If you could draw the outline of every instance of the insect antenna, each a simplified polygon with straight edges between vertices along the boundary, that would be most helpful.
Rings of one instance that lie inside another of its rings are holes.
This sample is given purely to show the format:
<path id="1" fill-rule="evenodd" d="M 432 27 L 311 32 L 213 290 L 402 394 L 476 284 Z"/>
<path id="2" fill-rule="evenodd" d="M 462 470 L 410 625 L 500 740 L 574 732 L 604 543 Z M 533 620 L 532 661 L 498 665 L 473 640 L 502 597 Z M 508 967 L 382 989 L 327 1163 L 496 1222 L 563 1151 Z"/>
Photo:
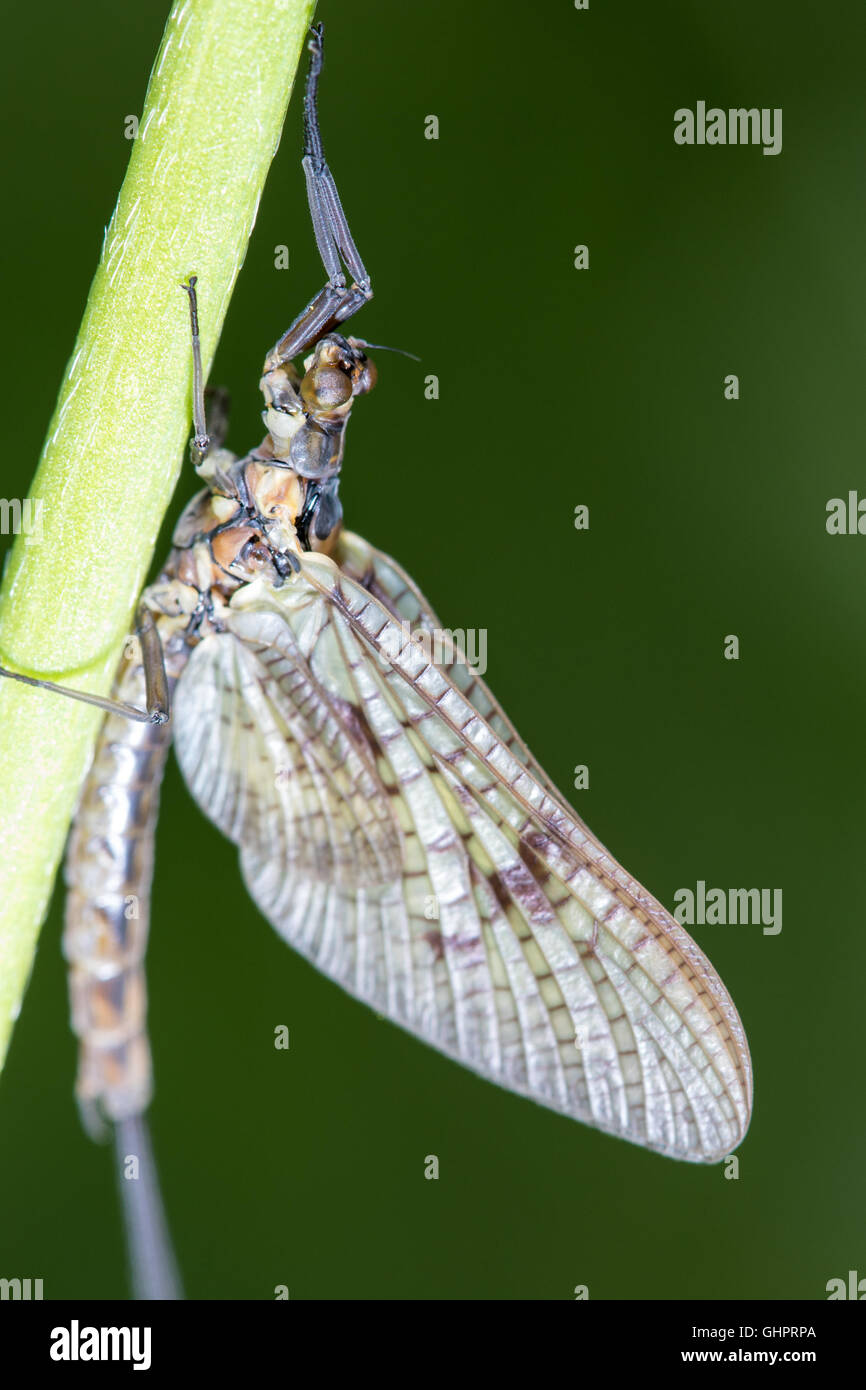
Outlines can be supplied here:
<path id="1" fill-rule="evenodd" d="M 387 345 L 374 343 L 353 337 L 353 341 L 364 350 L 369 349 L 377 351 L 386 350 L 401 355 L 417 362 L 422 362 L 422 357 L 407 350 Z"/>

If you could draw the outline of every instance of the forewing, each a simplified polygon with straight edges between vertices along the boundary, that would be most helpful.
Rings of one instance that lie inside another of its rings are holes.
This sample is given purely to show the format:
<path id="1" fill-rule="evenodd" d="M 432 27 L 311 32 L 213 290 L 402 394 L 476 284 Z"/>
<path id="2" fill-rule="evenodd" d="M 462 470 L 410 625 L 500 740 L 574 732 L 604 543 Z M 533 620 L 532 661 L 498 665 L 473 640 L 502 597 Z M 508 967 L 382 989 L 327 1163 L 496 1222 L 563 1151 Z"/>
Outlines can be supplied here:
<path id="1" fill-rule="evenodd" d="M 193 655 L 176 708 L 176 748 L 190 788 L 207 814 L 240 844 L 243 875 L 261 910 L 288 940 L 348 990 L 478 1072 L 558 1110 L 672 1156 L 699 1161 L 719 1160 L 739 1142 L 748 1123 L 752 1088 L 747 1044 L 733 1005 L 703 954 L 663 908 L 621 869 L 553 790 L 484 687 L 458 660 L 433 666 L 395 620 L 394 582 L 377 596 L 372 585 L 321 556 L 308 555 L 299 578 L 278 592 L 252 583 L 233 600 L 230 633 L 207 639 Z"/>
<path id="2" fill-rule="evenodd" d="M 343 575 L 361 585 L 401 623 L 407 622 L 411 633 L 443 634 L 442 625 L 428 601 L 408 574 L 393 558 L 378 550 L 355 533 L 344 531 L 340 538 L 336 559 Z M 535 761 L 493 696 L 465 658 L 465 653 L 452 643 L 440 641 L 436 654 L 445 673 L 487 722 L 513 755 L 530 769 L 538 781 L 556 791 L 548 777 Z"/>

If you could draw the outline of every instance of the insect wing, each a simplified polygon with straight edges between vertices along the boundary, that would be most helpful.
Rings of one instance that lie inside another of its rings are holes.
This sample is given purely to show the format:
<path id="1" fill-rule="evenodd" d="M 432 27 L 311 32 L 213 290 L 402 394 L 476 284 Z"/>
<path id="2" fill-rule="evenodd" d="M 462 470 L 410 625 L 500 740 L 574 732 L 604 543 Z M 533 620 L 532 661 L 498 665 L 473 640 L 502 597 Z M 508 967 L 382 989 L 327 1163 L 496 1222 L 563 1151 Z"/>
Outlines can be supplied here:
<path id="1" fill-rule="evenodd" d="M 263 913 L 288 941 L 351 993 L 491 1080 L 584 1121 L 669 1155 L 693 1161 L 717 1161 L 738 1144 L 748 1126 L 752 1074 L 744 1032 L 727 993 L 698 947 L 661 906 L 610 857 L 537 769 L 484 685 L 463 667 L 462 690 L 455 680 L 459 659 L 434 665 L 394 617 L 416 605 L 415 626 L 433 619 L 412 585 L 400 596 L 401 570 L 378 553 L 378 584 L 359 582 L 364 556 L 357 548 L 343 571 L 324 555 L 304 555 L 301 574 L 278 591 L 256 579 L 234 596 L 228 632 L 207 638 L 194 653 L 176 694 L 175 743 L 186 781 L 205 813 L 240 845 L 243 878 Z"/>
<path id="2" fill-rule="evenodd" d="M 352 532 L 343 531 L 336 557 L 344 575 L 358 583 L 376 598 L 401 625 L 408 623 L 411 635 L 426 634 L 434 643 L 434 653 L 443 670 L 517 759 L 530 769 L 537 780 L 558 795 L 556 789 L 536 762 L 493 696 L 465 658 L 465 654 L 455 646 L 426 599 L 412 579 L 397 562 Z"/>

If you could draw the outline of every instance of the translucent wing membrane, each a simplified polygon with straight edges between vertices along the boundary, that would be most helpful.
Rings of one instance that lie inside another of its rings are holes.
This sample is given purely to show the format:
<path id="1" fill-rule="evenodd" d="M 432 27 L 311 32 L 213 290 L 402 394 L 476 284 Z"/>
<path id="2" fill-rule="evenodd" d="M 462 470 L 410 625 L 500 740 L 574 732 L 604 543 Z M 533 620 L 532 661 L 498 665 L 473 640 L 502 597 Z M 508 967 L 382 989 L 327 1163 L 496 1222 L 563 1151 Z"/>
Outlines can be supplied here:
<path id="1" fill-rule="evenodd" d="M 455 652 L 435 666 L 424 647 L 405 640 L 404 620 L 415 631 L 439 626 L 422 597 L 395 563 L 348 534 L 341 543 L 341 569 L 323 555 L 303 555 L 301 574 L 277 591 L 257 579 L 234 595 L 227 632 L 209 637 L 195 650 L 177 692 L 176 750 L 193 795 L 210 818 L 240 845 L 244 878 L 260 909 L 286 939 L 350 992 L 482 1075 L 558 1110 L 671 1156 L 698 1161 L 718 1161 L 740 1141 L 748 1123 L 752 1091 L 748 1050 L 736 1010 L 704 955 L 664 909 L 622 870 L 559 797 L 482 684 Z"/>

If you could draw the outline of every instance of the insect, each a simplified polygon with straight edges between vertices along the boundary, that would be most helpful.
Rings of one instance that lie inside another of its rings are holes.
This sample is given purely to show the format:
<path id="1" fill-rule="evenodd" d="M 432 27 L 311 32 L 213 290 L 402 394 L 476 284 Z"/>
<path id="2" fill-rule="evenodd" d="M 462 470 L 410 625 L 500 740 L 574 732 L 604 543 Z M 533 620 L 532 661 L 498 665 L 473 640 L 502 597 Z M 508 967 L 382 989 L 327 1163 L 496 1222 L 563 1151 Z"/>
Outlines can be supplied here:
<path id="1" fill-rule="evenodd" d="M 164 571 L 144 592 L 109 702 L 65 690 L 108 710 L 68 844 L 65 951 L 69 961 L 73 1027 L 81 1042 L 76 1092 L 87 1124 L 128 1123 L 145 1114 L 152 1092 L 144 968 L 159 784 L 171 743 L 194 801 L 239 849 L 241 872 L 253 900 L 282 937 L 346 990 L 481 1076 L 589 1124 L 676 1159 L 718 1162 L 740 1142 L 750 1121 L 751 1067 L 746 1037 L 732 1001 L 703 953 L 663 907 L 616 862 L 560 796 L 454 642 L 445 639 L 433 609 L 398 563 L 343 527 L 339 491 L 346 426 L 355 401 L 377 378 L 366 342 L 339 330 L 373 295 L 322 149 L 316 108 L 324 39 L 315 27 L 304 103 L 304 169 L 313 229 L 328 280 L 266 357 L 261 383 L 267 432 L 262 444 L 240 459 L 222 447 L 221 428 L 206 419 L 194 275 L 187 283 L 193 351 L 193 462 L 204 486 L 182 513 Z"/>

